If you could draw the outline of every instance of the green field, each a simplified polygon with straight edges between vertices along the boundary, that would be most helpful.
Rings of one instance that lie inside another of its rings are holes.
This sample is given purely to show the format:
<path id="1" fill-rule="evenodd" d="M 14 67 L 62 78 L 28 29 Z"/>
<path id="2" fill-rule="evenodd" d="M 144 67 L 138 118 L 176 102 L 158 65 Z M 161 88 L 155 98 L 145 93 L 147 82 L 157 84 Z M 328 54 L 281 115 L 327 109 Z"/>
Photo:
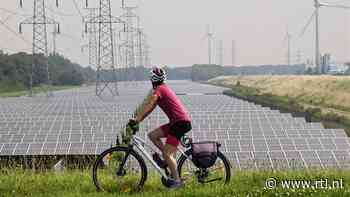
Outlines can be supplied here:
<path id="1" fill-rule="evenodd" d="M 350 196 L 350 172 L 337 170 L 311 170 L 289 171 L 280 171 L 274 172 L 269 170 L 255 171 L 239 171 L 235 172 L 230 184 L 225 186 L 218 185 L 212 182 L 210 185 L 188 184 L 183 188 L 176 190 L 170 190 L 162 186 L 159 177 L 154 175 L 150 175 L 145 187 L 141 192 L 97 193 L 90 177 L 90 171 L 87 170 L 83 171 L 74 170 L 61 173 L 45 172 L 35 173 L 31 171 L 15 170 L 6 170 L 2 169 L 0 175 L 0 196 L 40 196 L 44 197 L 51 196 L 82 196 L 86 197 L 93 196 L 131 196 L 159 197 L 164 196 L 170 197 L 181 196 L 189 197 L 194 196 L 206 197 L 219 196 L 284 196 L 298 196 L 302 197 L 307 196 Z M 281 181 L 296 180 L 313 181 L 315 187 L 307 189 L 300 185 L 300 189 L 283 188 Z M 272 189 L 265 188 L 265 181 L 270 178 L 274 178 L 277 182 L 277 189 Z M 333 188 L 333 180 L 335 181 Z M 327 179 L 327 186 L 325 182 Z"/>
<path id="2" fill-rule="evenodd" d="M 224 92 L 225 94 L 236 97 L 269 107 L 277 107 L 278 109 L 290 112 L 299 112 L 309 114 L 312 121 L 318 122 L 322 122 L 326 128 L 343 128 L 349 137 L 350 135 L 350 96 L 349 91 L 350 78 L 347 76 L 304 76 L 300 75 L 294 76 L 268 76 L 236 76 L 218 77 L 209 81 L 210 84 L 222 86 L 232 89 Z"/>

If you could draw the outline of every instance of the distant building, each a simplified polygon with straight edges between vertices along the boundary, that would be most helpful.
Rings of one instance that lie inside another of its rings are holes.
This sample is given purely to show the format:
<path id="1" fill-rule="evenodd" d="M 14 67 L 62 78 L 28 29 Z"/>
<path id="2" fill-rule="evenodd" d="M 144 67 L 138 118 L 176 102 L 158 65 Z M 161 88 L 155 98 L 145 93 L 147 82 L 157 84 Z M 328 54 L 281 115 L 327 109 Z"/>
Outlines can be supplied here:
<path id="1" fill-rule="evenodd" d="M 326 53 L 326 55 L 325 53 L 322 57 L 321 55 L 320 67 L 318 69 L 318 73 L 323 74 L 325 74 L 329 72 L 331 63 L 331 54 Z"/>
<path id="2" fill-rule="evenodd" d="M 332 61 L 332 59 L 331 54 L 327 53 L 320 57 L 321 61 L 320 62 L 320 67 L 317 69 L 318 73 L 323 74 L 342 74 L 346 72 L 347 68 L 345 65 L 340 65 L 335 63 L 335 61 Z"/>
<path id="3" fill-rule="evenodd" d="M 347 67 L 344 65 L 339 65 L 333 64 L 331 63 L 329 67 L 329 69 L 327 73 L 330 74 L 343 74 L 347 71 Z"/>

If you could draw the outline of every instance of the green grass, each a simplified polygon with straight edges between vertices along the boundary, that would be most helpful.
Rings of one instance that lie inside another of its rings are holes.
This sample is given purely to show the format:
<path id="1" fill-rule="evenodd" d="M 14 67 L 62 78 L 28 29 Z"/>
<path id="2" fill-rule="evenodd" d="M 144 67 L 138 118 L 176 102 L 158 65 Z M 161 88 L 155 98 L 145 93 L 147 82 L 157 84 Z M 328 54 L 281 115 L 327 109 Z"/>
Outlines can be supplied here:
<path id="1" fill-rule="evenodd" d="M 126 196 L 131 197 L 135 196 L 154 197 L 161 197 L 165 196 L 169 197 L 182 196 L 190 197 L 195 196 L 205 197 L 220 196 L 298 196 L 302 197 L 307 196 L 315 196 L 319 197 L 326 196 L 350 196 L 350 172 L 337 170 L 311 170 L 289 171 L 239 171 L 235 172 L 229 185 L 224 186 L 213 183 L 209 185 L 191 184 L 187 184 L 184 188 L 176 190 L 170 190 L 162 186 L 159 176 L 151 176 L 147 181 L 143 190 L 139 192 L 100 193 L 96 191 L 90 176 L 90 171 L 81 171 L 75 170 L 57 174 L 53 172 L 47 172 L 35 173 L 30 171 L 16 170 L 2 170 L 0 174 L 0 197 L 15 196 L 36 196 L 40 197 L 57 196 L 63 196 L 67 197 L 80 196 L 86 197 L 93 196 Z M 343 188 L 335 189 L 322 189 L 325 185 L 318 185 L 319 189 L 288 189 L 282 188 L 280 181 L 285 180 L 325 180 L 326 178 L 330 187 L 332 181 L 342 179 L 343 183 Z M 270 178 L 274 178 L 277 182 L 278 187 L 274 189 L 265 188 L 265 181 Z"/>
<path id="2" fill-rule="evenodd" d="M 0 89 L 0 97 L 17 97 L 24 96 L 29 94 L 29 91 L 23 88 L 19 87 L 16 86 L 11 89 L 9 88 Z M 81 86 L 52 86 L 51 89 L 53 91 L 55 91 L 69 89 L 80 87 Z M 43 92 L 45 89 L 46 88 L 42 86 L 40 87 L 34 87 L 33 89 L 33 93 L 35 93 L 35 94 Z"/>
<path id="3" fill-rule="evenodd" d="M 293 113 L 294 112 L 298 112 L 305 113 L 309 116 L 311 121 L 322 122 L 326 128 L 343 128 L 346 132 L 349 137 L 350 135 L 350 119 L 345 116 L 330 112 L 322 112 L 321 108 L 317 107 L 304 107 L 303 105 L 304 101 L 300 99 L 296 98 L 292 98 L 287 96 L 279 96 L 268 93 L 261 93 L 258 89 L 251 87 L 243 86 L 239 84 L 229 86 L 230 90 L 224 91 L 224 94 L 235 97 L 262 105 L 276 108 Z M 319 104 L 323 102 L 321 99 L 317 102 L 314 101 L 318 99 L 311 99 L 315 102 L 312 103 L 313 106 L 320 106 Z"/>

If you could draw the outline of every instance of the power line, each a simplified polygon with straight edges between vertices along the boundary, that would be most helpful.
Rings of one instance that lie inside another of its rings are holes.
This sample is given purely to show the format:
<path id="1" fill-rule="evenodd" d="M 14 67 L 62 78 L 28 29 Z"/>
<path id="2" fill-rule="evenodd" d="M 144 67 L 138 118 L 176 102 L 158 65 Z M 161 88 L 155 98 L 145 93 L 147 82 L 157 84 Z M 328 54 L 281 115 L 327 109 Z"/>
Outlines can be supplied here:
<path id="1" fill-rule="evenodd" d="M 51 7 L 46 7 L 47 9 L 51 11 L 51 12 L 60 16 L 61 17 L 72 17 L 76 15 L 72 14 L 69 14 L 56 11 Z"/>
<path id="2" fill-rule="evenodd" d="M 76 1 L 77 0 L 73 0 L 73 2 L 74 6 L 78 13 L 81 17 L 82 19 L 83 17 L 83 16 Z"/>
<path id="3" fill-rule="evenodd" d="M 1 49 L 0 50 L 5 51 L 3 50 L 7 51 L 14 52 L 14 53 L 23 52 L 31 50 L 31 48 L 17 49 L 2 47 L 0 47 Z"/>
<path id="4" fill-rule="evenodd" d="M 0 10 L 2 10 L 4 12 L 8 13 L 12 15 L 13 15 L 21 16 L 26 17 L 30 15 L 20 14 L 19 13 L 8 9 L 2 8 L 0 8 Z"/>
<path id="5" fill-rule="evenodd" d="M 19 15 L 17 12 L 3 8 L 0 8 L 0 10 L 1 10 L 8 13 L 15 15 Z"/>
<path id="6" fill-rule="evenodd" d="M 60 32 L 60 35 L 64 37 L 68 38 L 72 40 L 80 42 L 82 40 L 80 39 L 79 39 L 68 34 L 67 34 Z"/>
<path id="7" fill-rule="evenodd" d="M 26 43 L 31 46 L 32 44 L 31 42 L 27 40 L 16 32 L 17 31 L 12 30 L 5 22 L 6 21 L 2 21 L 0 18 L 0 24 L 2 25 L 9 31 L 14 35 L 22 40 Z"/>

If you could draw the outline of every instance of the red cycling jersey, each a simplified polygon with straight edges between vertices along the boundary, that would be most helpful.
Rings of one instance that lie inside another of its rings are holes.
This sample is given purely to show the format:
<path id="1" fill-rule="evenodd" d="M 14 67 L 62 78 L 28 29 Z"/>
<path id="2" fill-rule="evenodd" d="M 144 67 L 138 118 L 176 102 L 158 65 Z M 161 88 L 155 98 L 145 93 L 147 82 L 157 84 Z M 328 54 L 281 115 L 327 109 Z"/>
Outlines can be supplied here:
<path id="1" fill-rule="evenodd" d="M 161 84 L 163 85 L 160 85 L 155 89 L 154 94 L 158 96 L 158 98 L 157 105 L 162 109 L 169 119 L 171 125 L 179 121 L 191 121 L 189 114 L 187 110 L 180 100 L 169 86 L 165 84 Z"/>

